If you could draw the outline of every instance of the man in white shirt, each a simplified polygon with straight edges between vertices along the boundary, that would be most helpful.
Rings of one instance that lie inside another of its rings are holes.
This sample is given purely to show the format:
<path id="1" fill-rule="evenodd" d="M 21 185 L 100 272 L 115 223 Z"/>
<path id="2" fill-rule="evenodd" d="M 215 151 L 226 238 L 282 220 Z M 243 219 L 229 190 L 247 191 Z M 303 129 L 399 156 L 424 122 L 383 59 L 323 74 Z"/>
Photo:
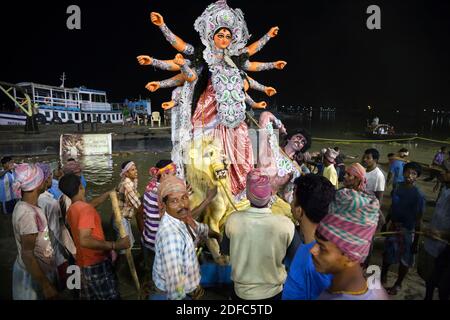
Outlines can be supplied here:
<path id="1" fill-rule="evenodd" d="M 366 191 L 374 194 L 382 204 L 383 195 L 385 188 L 385 177 L 383 173 L 379 167 L 378 169 L 379 154 L 378 150 L 372 148 L 366 150 L 363 156 L 363 163 L 366 168 L 366 176 L 367 182 L 366 187 Z"/>
<path id="2" fill-rule="evenodd" d="M 229 216 L 225 225 L 224 239 L 222 243 L 222 254 L 230 254 L 230 262 L 232 270 L 232 279 L 234 283 L 234 292 L 231 297 L 235 300 L 277 300 L 281 299 L 283 287 L 287 274 L 283 261 L 286 256 L 294 256 L 300 239 L 295 237 L 295 227 L 291 220 L 285 216 L 273 214 L 268 206 L 272 195 L 269 177 L 261 173 L 260 169 L 254 169 L 247 175 L 246 193 L 251 205 L 247 210 L 233 213 Z"/>

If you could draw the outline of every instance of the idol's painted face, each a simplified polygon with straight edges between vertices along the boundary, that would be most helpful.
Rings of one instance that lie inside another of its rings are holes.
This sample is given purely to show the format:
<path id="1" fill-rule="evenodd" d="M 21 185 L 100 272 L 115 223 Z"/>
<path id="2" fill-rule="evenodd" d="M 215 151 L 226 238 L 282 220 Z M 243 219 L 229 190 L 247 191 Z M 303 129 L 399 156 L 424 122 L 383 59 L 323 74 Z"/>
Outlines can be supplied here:
<path id="1" fill-rule="evenodd" d="M 230 44 L 232 40 L 232 35 L 230 31 L 224 28 L 222 28 L 215 34 L 213 39 L 216 47 L 223 50 L 224 49 L 226 49 Z"/>

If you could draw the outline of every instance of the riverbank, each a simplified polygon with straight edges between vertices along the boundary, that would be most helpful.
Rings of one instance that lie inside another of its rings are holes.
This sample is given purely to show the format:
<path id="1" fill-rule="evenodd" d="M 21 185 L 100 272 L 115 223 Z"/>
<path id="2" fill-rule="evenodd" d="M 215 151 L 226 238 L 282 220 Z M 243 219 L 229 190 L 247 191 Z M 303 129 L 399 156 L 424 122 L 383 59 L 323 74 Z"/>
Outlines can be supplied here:
<path id="1" fill-rule="evenodd" d="M 39 133 L 25 133 L 24 127 L 16 126 L 0 126 L 0 149 L 2 155 L 9 155 L 17 157 L 37 156 L 46 155 L 59 155 L 60 141 L 61 134 L 103 134 L 112 133 L 113 152 L 135 152 L 152 150 L 163 151 L 170 151 L 171 147 L 170 138 L 171 134 L 170 127 L 153 127 L 132 125 L 98 124 L 97 127 L 93 127 L 89 124 L 85 124 L 83 131 L 81 126 L 76 124 L 65 124 L 57 125 L 39 125 Z"/>

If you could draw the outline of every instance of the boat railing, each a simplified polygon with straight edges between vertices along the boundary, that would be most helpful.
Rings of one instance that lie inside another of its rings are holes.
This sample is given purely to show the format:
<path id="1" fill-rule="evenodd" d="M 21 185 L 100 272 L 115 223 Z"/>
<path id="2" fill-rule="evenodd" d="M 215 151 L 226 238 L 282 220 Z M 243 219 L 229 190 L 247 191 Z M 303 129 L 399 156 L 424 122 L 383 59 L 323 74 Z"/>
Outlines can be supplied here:
<path id="1" fill-rule="evenodd" d="M 82 102 L 81 105 L 82 111 L 111 111 L 111 106 L 109 103 L 91 102 Z"/>
<path id="2" fill-rule="evenodd" d="M 80 104 L 81 103 L 77 100 L 66 99 L 60 98 L 55 98 L 40 96 L 36 96 L 35 98 L 35 102 L 39 104 L 42 104 L 52 106 L 57 106 L 74 107 L 79 108 Z"/>

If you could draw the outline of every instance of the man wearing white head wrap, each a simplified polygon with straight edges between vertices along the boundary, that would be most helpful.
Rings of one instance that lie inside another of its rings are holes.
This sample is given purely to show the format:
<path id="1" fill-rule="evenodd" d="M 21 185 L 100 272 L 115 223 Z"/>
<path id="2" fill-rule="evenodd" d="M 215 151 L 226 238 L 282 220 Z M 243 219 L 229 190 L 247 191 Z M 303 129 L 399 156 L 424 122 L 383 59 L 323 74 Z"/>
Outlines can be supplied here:
<path id="1" fill-rule="evenodd" d="M 16 243 L 18 251 L 18 255 L 13 268 L 13 300 L 28 300 L 51 299 L 56 297 L 57 292 L 54 286 L 54 282 L 56 274 L 56 269 L 53 250 L 49 237 L 46 217 L 42 211 L 37 205 L 39 195 L 43 192 L 44 173 L 41 168 L 33 164 L 21 164 L 16 167 L 16 180 L 14 186 L 17 192 L 22 192 L 22 200 L 17 203 L 14 209 L 12 221 Z"/>
<path id="2" fill-rule="evenodd" d="M 58 201 L 54 199 L 53 195 L 48 191 L 52 186 L 52 181 L 53 175 L 49 164 L 43 163 L 37 163 L 37 166 L 41 168 L 44 174 L 44 192 L 38 196 L 38 205 L 43 211 L 47 219 L 50 232 L 50 238 L 53 248 L 55 251 L 55 260 L 58 272 L 58 279 L 60 286 L 64 287 L 66 282 L 67 274 L 66 270 L 68 266 L 68 262 L 64 255 L 67 247 L 68 252 L 73 252 L 74 243 L 64 223 L 61 212 L 61 208 Z"/>
<path id="3" fill-rule="evenodd" d="M 126 233 L 130 238 L 131 246 L 133 247 L 135 240 L 132 232 L 131 223 L 131 219 L 136 216 L 136 211 L 141 208 L 141 196 L 138 191 L 138 173 L 136 165 L 133 161 L 127 161 L 122 163 L 120 176 L 121 180 L 118 187 L 118 194 L 119 206 L 121 210 L 122 216 L 122 223 L 124 226 Z M 124 250 L 119 253 L 124 254 L 125 252 Z M 116 230 L 118 228 L 115 226 Z"/>

